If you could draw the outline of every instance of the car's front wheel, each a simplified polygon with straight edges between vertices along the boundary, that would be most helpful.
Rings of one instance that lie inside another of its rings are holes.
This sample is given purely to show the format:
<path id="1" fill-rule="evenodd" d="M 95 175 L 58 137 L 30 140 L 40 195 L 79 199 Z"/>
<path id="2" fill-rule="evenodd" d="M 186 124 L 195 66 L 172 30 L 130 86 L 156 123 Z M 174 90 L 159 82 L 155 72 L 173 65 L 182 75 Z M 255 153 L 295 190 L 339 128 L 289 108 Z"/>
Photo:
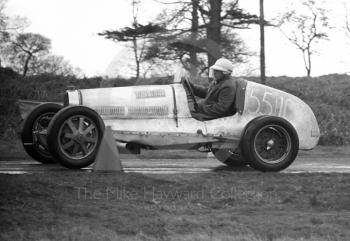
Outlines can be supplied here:
<path id="1" fill-rule="evenodd" d="M 254 168 L 261 171 L 280 171 L 288 167 L 295 159 L 297 155 L 299 147 L 299 141 L 297 133 L 294 127 L 287 121 L 279 117 L 267 116 L 263 116 L 255 119 L 249 123 L 244 133 L 242 140 L 242 152 L 244 159 L 248 161 L 249 165 Z"/>
<path id="2" fill-rule="evenodd" d="M 99 144 L 100 144 L 105 126 L 100 116 L 93 110 L 87 107 L 81 106 L 70 106 L 72 107 L 67 107 L 58 112 L 50 124 L 48 130 L 48 147 L 53 156 L 57 159 L 59 163 L 66 167 L 75 169 L 89 166 L 94 160 L 98 150 Z"/>

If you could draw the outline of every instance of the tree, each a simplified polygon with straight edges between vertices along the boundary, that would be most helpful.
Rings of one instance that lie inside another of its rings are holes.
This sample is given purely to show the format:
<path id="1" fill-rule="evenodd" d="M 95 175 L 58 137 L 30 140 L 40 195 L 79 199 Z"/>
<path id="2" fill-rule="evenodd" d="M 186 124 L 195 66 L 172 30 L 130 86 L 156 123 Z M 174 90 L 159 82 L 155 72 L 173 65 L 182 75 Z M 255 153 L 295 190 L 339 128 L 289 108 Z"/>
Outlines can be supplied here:
<path id="1" fill-rule="evenodd" d="M 192 9 L 191 10 L 191 28 L 190 41 L 194 43 L 197 41 L 198 37 L 199 17 L 198 13 L 199 5 L 199 0 L 191 0 Z M 198 65 L 197 52 L 196 48 L 193 44 L 189 50 L 190 62 L 190 74 L 192 78 L 196 76 L 197 76 L 198 69 L 197 71 Z"/>
<path id="2" fill-rule="evenodd" d="M 8 17 L 5 15 L 4 10 L 6 2 L 5 0 L 0 0 L 0 33 L 2 34 L 6 29 L 7 25 L 7 21 Z"/>
<path id="3" fill-rule="evenodd" d="M 51 46 L 51 41 L 47 38 L 39 34 L 29 33 L 24 33 L 22 34 L 18 34 L 15 39 L 11 41 L 11 48 L 13 52 L 12 59 L 13 64 L 17 63 L 18 68 L 20 68 L 23 76 L 26 76 L 29 69 L 30 63 L 38 54 L 47 53 Z"/>
<path id="4" fill-rule="evenodd" d="M 204 6 L 201 6 L 200 10 L 202 14 L 207 16 L 209 19 L 209 21 L 206 26 L 207 38 L 208 40 L 206 44 L 207 51 L 208 61 L 209 66 L 214 64 L 216 60 L 222 56 L 220 42 L 221 44 L 221 29 L 222 25 L 221 21 L 222 1 L 223 0 L 209 0 L 209 6 L 208 10 L 204 10 Z"/>
<path id="5" fill-rule="evenodd" d="M 262 84 L 266 84 L 265 67 L 265 39 L 264 24 L 265 20 L 264 19 L 264 1 L 262 0 L 260 0 L 259 4 L 260 8 L 260 24 L 259 22 L 260 28 L 260 64 L 261 82 Z"/>
<path id="6" fill-rule="evenodd" d="M 258 24 L 259 20 L 258 16 L 250 14 L 245 11 L 239 7 L 239 0 L 230 1 L 218 0 L 208 0 L 203 2 L 199 8 L 201 14 L 204 20 L 204 25 L 206 29 L 207 45 L 206 43 L 207 50 L 208 62 L 209 66 L 215 63 L 216 59 L 223 56 L 221 45 L 221 41 L 224 33 L 229 31 L 233 29 L 244 29 L 249 28 L 249 24 Z"/>
<path id="7" fill-rule="evenodd" d="M 206 69 L 222 56 L 228 57 L 236 61 L 242 61 L 242 56 L 249 54 L 245 48 L 243 42 L 234 30 L 244 28 L 248 28 L 250 24 L 259 22 L 258 17 L 245 12 L 238 7 L 239 0 L 232 1 L 214 0 L 199 1 L 191 0 L 189 1 L 180 1 L 162 2 L 162 3 L 175 5 L 172 10 L 167 9 L 157 19 L 160 24 L 167 26 L 167 31 L 164 31 L 161 36 L 156 39 L 149 49 L 148 57 L 151 58 L 155 57 L 169 59 L 178 59 L 185 64 L 189 62 L 190 66 L 205 65 L 201 67 L 201 72 Z M 206 54 L 206 59 L 202 55 Z M 236 51 L 242 51 L 241 53 Z"/>
<path id="8" fill-rule="evenodd" d="M 180 61 L 186 69 L 190 71 L 192 78 L 196 77 L 198 73 L 198 69 L 203 65 L 203 61 L 202 56 L 199 56 L 200 53 L 205 53 L 202 28 L 199 27 L 200 20 L 199 19 L 199 9 L 200 0 L 190 0 L 188 1 L 180 1 L 160 2 L 163 4 L 172 5 L 171 8 L 168 8 L 158 15 L 154 22 L 160 26 L 164 26 L 164 31 L 155 34 L 148 45 L 145 57 L 145 60 L 159 66 L 163 66 L 167 64 L 167 60 L 171 60 L 172 64 L 175 59 L 176 60 Z"/>
<path id="9" fill-rule="evenodd" d="M 26 27 L 27 25 L 26 19 L 24 18 L 19 17 L 11 18 L 10 17 L 6 15 L 4 11 L 6 6 L 7 0 L 0 0 L 0 68 L 2 65 L 3 59 L 2 59 L 5 54 L 5 50 L 10 42 L 10 37 L 19 30 L 20 30 Z"/>
<path id="10" fill-rule="evenodd" d="M 119 30 L 111 31 L 107 30 L 98 34 L 105 37 L 105 38 L 120 42 L 131 42 L 131 47 L 134 53 L 134 57 L 136 66 L 136 78 L 138 79 L 140 75 L 140 64 L 144 59 L 146 46 L 148 40 L 151 36 L 151 34 L 162 31 L 162 28 L 158 25 L 150 23 L 143 25 L 138 22 L 139 0 L 132 0 L 133 15 L 133 19 L 132 26 L 123 28 Z"/>
<path id="11" fill-rule="evenodd" d="M 303 0 L 302 5 L 303 9 L 298 9 L 298 13 L 294 10 L 289 11 L 282 16 L 280 22 L 280 29 L 284 36 L 301 51 L 303 59 L 305 69 L 308 77 L 312 76 L 311 75 L 312 65 L 312 55 L 316 52 L 314 45 L 319 41 L 328 39 L 327 30 L 329 26 L 328 18 L 326 14 L 326 10 L 319 6 L 319 3 L 314 0 Z"/>
<path id="12" fill-rule="evenodd" d="M 7 0 L 0 0 L 0 43 L 2 43 L 6 40 L 8 39 L 8 35 L 9 25 L 10 18 L 6 15 L 4 11 L 5 9 Z"/>
<path id="13" fill-rule="evenodd" d="M 79 70 L 74 68 L 67 60 L 65 60 L 63 56 L 60 56 L 52 54 L 39 54 L 38 56 L 34 57 L 30 63 L 28 70 L 28 74 L 33 75 L 43 74 L 46 73 L 55 75 L 70 76 L 76 75 L 79 74 Z"/>

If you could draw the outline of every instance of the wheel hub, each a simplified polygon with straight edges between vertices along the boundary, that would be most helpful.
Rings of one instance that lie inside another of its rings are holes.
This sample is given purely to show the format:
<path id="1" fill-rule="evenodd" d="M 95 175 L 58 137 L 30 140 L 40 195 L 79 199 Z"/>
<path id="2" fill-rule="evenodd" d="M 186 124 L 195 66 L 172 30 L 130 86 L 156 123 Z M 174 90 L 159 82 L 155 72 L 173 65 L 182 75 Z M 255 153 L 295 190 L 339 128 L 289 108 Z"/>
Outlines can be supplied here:
<path id="1" fill-rule="evenodd" d="M 266 150 L 271 150 L 275 145 L 275 141 L 272 139 L 271 139 L 267 141 L 266 146 Z"/>
<path id="2" fill-rule="evenodd" d="M 47 149 L 47 139 L 46 141 L 47 135 L 47 129 L 49 124 L 51 120 L 55 114 L 54 112 L 47 112 L 37 118 L 34 123 L 32 132 L 33 140 L 39 151 L 43 153 L 45 155 L 50 155 L 50 154 Z"/>
<path id="3" fill-rule="evenodd" d="M 79 133 L 75 135 L 73 139 L 75 141 L 80 144 L 84 144 L 86 141 L 85 136 L 83 134 Z"/>

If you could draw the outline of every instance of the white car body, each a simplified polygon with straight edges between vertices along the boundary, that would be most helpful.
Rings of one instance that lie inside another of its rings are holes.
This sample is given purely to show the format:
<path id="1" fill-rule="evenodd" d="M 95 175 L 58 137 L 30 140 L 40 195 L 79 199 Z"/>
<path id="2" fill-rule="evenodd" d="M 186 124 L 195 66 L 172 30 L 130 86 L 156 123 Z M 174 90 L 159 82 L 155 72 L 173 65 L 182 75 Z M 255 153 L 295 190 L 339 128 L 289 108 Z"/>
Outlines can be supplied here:
<path id="1" fill-rule="evenodd" d="M 309 106 L 297 97 L 282 91 L 250 81 L 244 81 L 245 83 L 240 91 L 244 96 L 242 108 L 232 116 L 206 121 L 200 121 L 192 118 L 188 104 L 186 92 L 182 84 L 137 86 L 90 89 L 84 89 L 67 91 L 69 105 L 82 105 L 94 109 L 102 118 L 106 126 L 110 126 L 117 142 L 124 143 L 134 143 L 155 148 L 184 148 L 188 149 L 195 148 L 200 144 L 210 143 L 216 147 L 233 149 L 238 146 L 243 132 L 247 124 L 256 117 L 263 115 L 282 117 L 292 124 L 297 132 L 299 139 L 299 149 L 308 150 L 313 148 L 317 145 L 320 135 L 319 129 L 316 118 Z"/>

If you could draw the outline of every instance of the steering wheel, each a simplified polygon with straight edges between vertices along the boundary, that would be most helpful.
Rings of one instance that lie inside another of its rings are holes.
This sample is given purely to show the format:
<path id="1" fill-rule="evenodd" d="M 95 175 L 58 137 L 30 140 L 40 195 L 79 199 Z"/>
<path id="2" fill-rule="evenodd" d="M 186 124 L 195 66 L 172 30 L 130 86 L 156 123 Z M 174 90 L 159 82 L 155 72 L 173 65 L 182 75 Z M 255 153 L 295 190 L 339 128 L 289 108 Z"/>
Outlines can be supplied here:
<path id="1" fill-rule="evenodd" d="M 181 81 L 185 88 L 189 91 L 190 97 L 193 102 L 195 111 L 198 112 L 199 112 L 199 107 L 196 99 L 194 93 L 193 89 L 187 76 L 185 76 L 181 79 L 184 81 Z"/>

